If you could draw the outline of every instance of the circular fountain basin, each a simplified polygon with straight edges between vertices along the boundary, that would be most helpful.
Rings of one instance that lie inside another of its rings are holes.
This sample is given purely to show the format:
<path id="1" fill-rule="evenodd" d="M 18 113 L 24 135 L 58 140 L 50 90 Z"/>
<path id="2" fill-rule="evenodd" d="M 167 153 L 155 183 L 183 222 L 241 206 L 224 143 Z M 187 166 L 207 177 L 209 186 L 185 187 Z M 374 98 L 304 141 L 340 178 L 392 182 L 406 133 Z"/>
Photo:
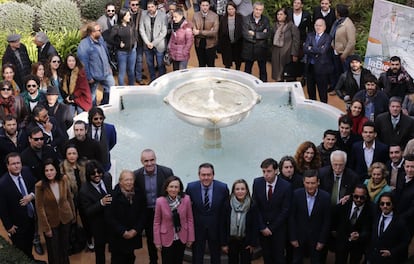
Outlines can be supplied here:
<path id="1" fill-rule="evenodd" d="M 259 94 L 254 90 L 244 84 L 234 80 L 215 77 L 204 77 L 201 79 L 193 79 L 172 89 L 164 99 L 165 103 L 169 104 L 174 111 L 175 115 L 182 120 L 193 125 L 205 128 L 221 128 L 233 125 L 241 121 L 248 116 L 250 112 L 256 104 L 260 102 L 261 98 Z"/>

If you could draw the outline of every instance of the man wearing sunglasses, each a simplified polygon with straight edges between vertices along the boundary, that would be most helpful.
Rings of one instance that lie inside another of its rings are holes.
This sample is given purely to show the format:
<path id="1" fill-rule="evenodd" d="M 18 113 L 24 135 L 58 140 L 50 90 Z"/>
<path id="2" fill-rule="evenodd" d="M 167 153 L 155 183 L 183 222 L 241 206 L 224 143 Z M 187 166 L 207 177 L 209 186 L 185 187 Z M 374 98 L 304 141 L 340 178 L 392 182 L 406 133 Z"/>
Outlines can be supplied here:
<path id="1" fill-rule="evenodd" d="M 110 2 L 106 4 L 105 9 L 105 14 L 104 14 L 98 18 L 97 22 L 101 27 L 103 36 L 105 40 L 105 33 L 106 31 L 111 29 L 117 22 L 117 19 L 118 17 L 116 13 L 116 9 L 114 4 Z"/>
<path id="2" fill-rule="evenodd" d="M 374 211 L 374 207 L 369 198 L 367 187 L 362 184 L 358 184 L 354 189 L 350 199 L 343 205 L 339 204 L 337 208 L 337 212 L 332 220 L 332 229 L 336 236 L 335 250 L 336 256 L 335 264 L 346 264 L 349 256 L 350 258 L 349 263 L 359 263 L 364 254 L 370 238 Z"/>

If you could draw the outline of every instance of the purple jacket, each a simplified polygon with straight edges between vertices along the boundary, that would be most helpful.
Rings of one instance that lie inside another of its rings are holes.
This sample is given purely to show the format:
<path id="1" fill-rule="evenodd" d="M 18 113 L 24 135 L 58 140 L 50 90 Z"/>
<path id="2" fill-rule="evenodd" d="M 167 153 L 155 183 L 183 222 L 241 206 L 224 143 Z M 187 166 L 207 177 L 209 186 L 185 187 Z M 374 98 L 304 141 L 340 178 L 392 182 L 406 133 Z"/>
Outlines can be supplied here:
<path id="1" fill-rule="evenodd" d="M 190 51 L 194 40 L 192 31 L 192 27 L 191 23 L 186 20 L 184 20 L 179 29 L 172 32 L 170 40 L 168 47 L 172 58 L 175 61 L 188 61 L 190 57 Z"/>

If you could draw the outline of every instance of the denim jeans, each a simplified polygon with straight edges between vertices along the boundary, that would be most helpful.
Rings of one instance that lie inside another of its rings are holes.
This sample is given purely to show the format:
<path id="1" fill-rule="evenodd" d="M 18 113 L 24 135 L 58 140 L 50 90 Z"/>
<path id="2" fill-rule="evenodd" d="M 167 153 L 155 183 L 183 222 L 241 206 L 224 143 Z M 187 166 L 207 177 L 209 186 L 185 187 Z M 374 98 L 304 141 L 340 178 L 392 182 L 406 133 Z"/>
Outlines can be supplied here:
<path id="1" fill-rule="evenodd" d="M 267 82 L 267 73 L 266 64 L 266 60 L 258 60 L 259 72 L 259 77 L 263 82 Z M 252 73 L 252 69 L 254 61 L 245 61 L 245 72 L 250 74 Z"/>
<path id="2" fill-rule="evenodd" d="M 145 53 L 147 65 L 149 70 L 150 76 L 151 81 L 153 81 L 156 77 L 154 62 L 154 56 L 156 59 L 159 76 L 160 76 L 166 73 L 166 69 L 164 64 L 163 62 L 164 52 L 159 52 L 155 47 L 151 50 L 145 47 L 144 51 Z"/>
<path id="3" fill-rule="evenodd" d="M 90 83 L 90 88 L 92 96 L 92 102 L 95 107 L 96 105 L 96 91 L 98 84 L 102 84 L 101 85 L 103 89 L 103 92 L 109 94 L 110 92 L 110 88 L 113 86 L 115 86 L 115 81 L 112 74 L 108 74 L 105 79 L 101 80 L 95 80 L 95 82 L 91 84 Z M 108 96 L 107 100 L 103 100 L 101 103 L 101 104 L 105 104 L 109 103 L 109 98 Z"/>
<path id="4" fill-rule="evenodd" d="M 173 61 L 173 71 L 179 70 L 186 69 L 188 64 L 188 60 L 186 61 Z"/>
<path id="5" fill-rule="evenodd" d="M 128 81 L 128 85 L 134 85 L 135 83 L 135 73 L 134 73 L 136 58 L 136 49 L 134 48 L 130 51 L 123 51 L 119 50 L 117 51 L 118 67 L 119 72 L 118 73 L 118 85 L 122 85 L 126 84 L 124 82 L 125 74 L 127 71 Z"/>
<path id="6" fill-rule="evenodd" d="M 135 73 L 135 77 L 137 81 L 141 81 L 142 79 L 143 60 L 143 46 L 137 46 L 136 51 L 136 56 Z"/>

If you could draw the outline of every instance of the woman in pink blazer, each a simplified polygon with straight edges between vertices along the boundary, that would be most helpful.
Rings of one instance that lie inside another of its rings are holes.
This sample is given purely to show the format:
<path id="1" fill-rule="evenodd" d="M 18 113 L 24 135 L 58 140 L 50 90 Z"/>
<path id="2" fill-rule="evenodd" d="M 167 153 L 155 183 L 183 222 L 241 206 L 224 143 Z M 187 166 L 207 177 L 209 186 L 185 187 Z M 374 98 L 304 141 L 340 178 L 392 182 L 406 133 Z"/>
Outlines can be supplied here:
<path id="1" fill-rule="evenodd" d="M 193 217 L 190 197 L 184 193 L 184 187 L 179 177 L 171 176 L 166 179 L 163 189 L 164 195 L 156 199 L 156 204 L 153 228 L 154 232 L 154 243 L 157 249 L 161 251 L 162 259 L 162 264 L 181 264 L 183 261 L 185 246 L 190 247 L 195 239 L 194 232 Z"/>

